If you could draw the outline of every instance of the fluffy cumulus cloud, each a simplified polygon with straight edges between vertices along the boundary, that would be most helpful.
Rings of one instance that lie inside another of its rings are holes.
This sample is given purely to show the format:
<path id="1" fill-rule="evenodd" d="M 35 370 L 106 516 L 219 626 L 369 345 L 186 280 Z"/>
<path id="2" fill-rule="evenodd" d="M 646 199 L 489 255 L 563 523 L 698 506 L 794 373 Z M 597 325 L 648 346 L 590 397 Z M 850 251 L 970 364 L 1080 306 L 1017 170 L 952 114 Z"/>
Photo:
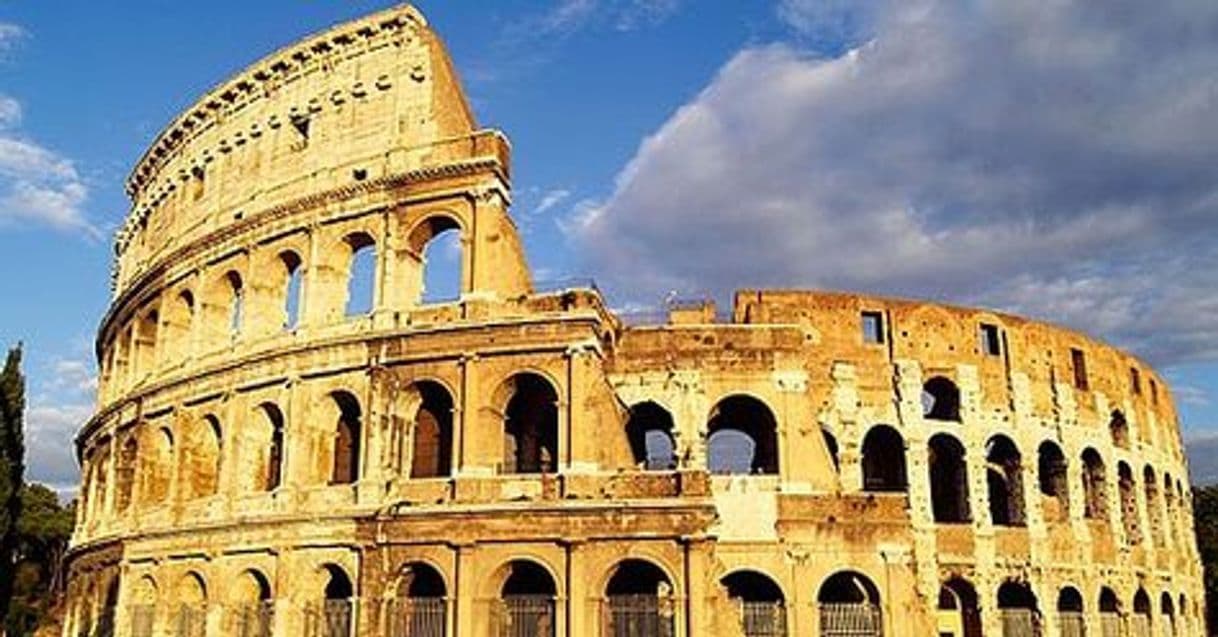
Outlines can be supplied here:
<path id="1" fill-rule="evenodd" d="M 73 161 L 33 140 L 21 130 L 23 111 L 20 101 L 9 95 L 0 94 L 0 227 L 33 224 L 46 225 L 60 230 L 81 232 L 94 239 L 101 237 L 99 230 L 87 220 L 83 208 L 89 190 Z M 7 58 L 24 33 L 18 26 L 0 23 L 0 59 Z"/>
<path id="2" fill-rule="evenodd" d="M 869 34 L 864 43 L 839 55 L 824 55 L 822 47 L 782 44 L 746 48 L 733 57 L 702 92 L 644 141 L 603 201 L 583 202 L 564 224 L 574 244 L 619 294 L 660 296 L 669 289 L 723 291 L 754 285 L 848 288 L 978 303 L 1058 320 L 1116 340 L 1161 363 L 1218 359 L 1218 286 L 1218 87 L 1218 3 L 1200 0 L 1090 2 L 1073 0 L 968 3 L 926 0 L 866 4 L 867 10 L 843 16 L 799 13 L 802 2 L 783 2 L 779 13 L 803 34 L 816 33 L 821 19 L 830 31 Z"/>

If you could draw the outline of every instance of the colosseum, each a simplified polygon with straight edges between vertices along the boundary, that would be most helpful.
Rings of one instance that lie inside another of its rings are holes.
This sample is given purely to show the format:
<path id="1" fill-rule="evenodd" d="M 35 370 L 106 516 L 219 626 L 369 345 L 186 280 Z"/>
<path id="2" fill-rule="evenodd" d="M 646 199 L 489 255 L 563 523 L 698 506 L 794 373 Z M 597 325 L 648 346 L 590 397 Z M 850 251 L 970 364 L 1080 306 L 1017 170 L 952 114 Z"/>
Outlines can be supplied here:
<path id="1" fill-rule="evenodd" d="M 332 28 L 275 52 L 215 88 L 174 120 L 139 160 L 126 184 L 133 208 L 116 238 L 112 304 L 98 327 L 99 406 L 75 440 L 83 475 L 69 567 L 65 636 L 752 637 L 1203 636 L 1203 586 L 1177 417 L 1164 379 L 1136 357 L 1073 331 L 997 312 L 847 293 L 782 290 L 739 290 L 728 312 L 708 302 L 677 302 L 649 323 L 615 313 L 595 286 L 534 286 L 511 215 L 510 143 L 502 133 L 477 127 L 442 42 L 414 8 L 401 6 Z M 427 246 L 447 233 L 461 250 L 458 296 L 440 301 L 424 297 Z"/>

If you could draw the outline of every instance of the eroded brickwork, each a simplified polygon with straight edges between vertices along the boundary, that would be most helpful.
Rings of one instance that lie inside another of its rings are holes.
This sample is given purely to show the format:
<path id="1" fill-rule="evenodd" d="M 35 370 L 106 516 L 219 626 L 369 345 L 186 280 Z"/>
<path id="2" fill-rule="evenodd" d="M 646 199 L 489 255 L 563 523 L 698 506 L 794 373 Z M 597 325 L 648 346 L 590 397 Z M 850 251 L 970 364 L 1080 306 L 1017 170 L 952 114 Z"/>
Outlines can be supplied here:
<path id="1" fill-rule="evenodd" d="M 678 305 L 661 325 L 632 325 L 613 314 L 595 289 L 535 290 L 510 215 L 509 143 L 499 132 L 477 129 L 442 44 L 415 10 L 404 6 L 313 35 L 264 59 L 211 92 L 169 125 L 127 182 L 134 209 L 118 237 L 113 302 L 99 329 L 100 406 L 76 440 L 82 465 L 81 507 L 70 555 L 68 635 L 523 635 L 773 636 L 778 635 L 1082 635 L 1115 626 L 1201 636 L 1202 587 L 1177 420 L 1166 383 L 1138 359 L 1073 331 L 988 311 L 850 294 L 788 291 L 740 291 L 727 320 L 706 305 Z M 441 303 L 423 301 L 427 245 L 445 230 L 461 236 L 460 299 Z"/>

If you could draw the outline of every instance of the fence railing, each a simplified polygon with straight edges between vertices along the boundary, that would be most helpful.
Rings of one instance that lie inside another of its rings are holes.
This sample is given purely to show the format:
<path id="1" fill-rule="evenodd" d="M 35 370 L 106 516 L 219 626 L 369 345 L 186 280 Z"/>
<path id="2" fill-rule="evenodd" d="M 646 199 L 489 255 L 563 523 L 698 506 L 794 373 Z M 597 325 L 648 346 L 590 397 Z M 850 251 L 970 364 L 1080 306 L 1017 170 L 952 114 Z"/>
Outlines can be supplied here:
<path id="1" fill-rule="evenodd" d="M 139 604 L 131 606 L 129 612 L 129 616 L 131 629 L 130 633 L 131 637 L 153 637 L 156 613 L 156 606 L 152 604 Z"/>
<path id="2" fill-rule="evenodd" d="M 207 611 L 206 606 L 186 605 L 180 605 L 175 613 L 174 626 L 174 637 L 206 637 L 206 621 Z"/>
<path id="3" fill-rule="evenodd" d="M 325 602 L 315 603 L 306 608 L 305 619 L 305 634 L 309 637 L 352 637 L 355 620 L 355 609 L 356 605 L 354 600 L 326 600 Z"/>
<path id="4" fill-rule="evenodd" d="M 1085 637 L 1085 622 L 1083 613 L 1072 611 L 1059 611 L 1059 632 L 1061 637 Z"/>
<path id="5" fill-rule="evenodd" d="M 238 637 L 271 637 L 274 618 L 274 606 L 272 601 L 263 601 L 238 607 L 236 611 L 236 629 Z"/>
<path id="6" fill-rule="evenodd" d="M 1122 624 L 1120 615 L 1115 613 L 1107 612 L 1109 613 L 1101 613 L 1100 617 L 1101 637 L 1124 637 L 1122 629 Z"/>
<path id="7" fill-rule="evenodd" d="M 444 637 L 447 629 L 447 601 L 443 598 L 397 598 L 386 601 L 385 606 L 386 637 Z"/>
<path id="8" fill-rule="evenodd" d="M 740 603 L 740 615 L 744 637 L 786 637 L 787 633 L 786 612 L 785 604 L 781 602 L 769 602 L 745 601 Z"/>
<path id="9" fill-rule="evenodd" d="M 1017 608 L 1000 609 L 1000 614 L 1003 637 L 1039 637 L 1037 619 L 1032 609 Z"/>
<path id="10" fill-rule="evenodd" d="M 604 601 L 602 616 L 604 628 L 602 634 L 606 637 L 672 637 L 675 629 L 675 604 L 672 598 L 649 595 L 614 595 Z"/>
<path id="11" fill-rule="evenodd" d="M 1134 614 L 1130 620 L 1130 637 L 1152 637 L 1150 618 L 1146 615 L 1142 614 Z"/>
<path id="12" fill-rule="evenodd" d="M 866 603 L 823 603 L 819 605 L 820 617 L 820 637 L 882 637 L 882 618 L 880 609 L 877 605 Z"/>
<path id="13" fill-rule="evenodd" d="M 555 599 L 549 596 L 517 595 L 494 601 L 491 606 L 492 635 L 499 637 L 554 637 L 556 624 L 555 611 Z"/>

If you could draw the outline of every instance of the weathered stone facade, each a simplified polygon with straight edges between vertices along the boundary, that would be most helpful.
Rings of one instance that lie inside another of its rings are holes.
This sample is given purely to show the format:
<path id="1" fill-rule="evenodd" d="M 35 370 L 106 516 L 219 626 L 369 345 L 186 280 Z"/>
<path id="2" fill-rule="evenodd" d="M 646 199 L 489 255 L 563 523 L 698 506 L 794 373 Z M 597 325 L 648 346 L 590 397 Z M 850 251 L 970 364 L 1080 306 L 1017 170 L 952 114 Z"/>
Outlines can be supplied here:
<path id="1" fill-rule="evenodd" d="M 67 635 L 602 635 L 890 635 L 1089 635 L 1202 633 L 1202 583 L 1176 415 L 1164 380 L 1138 359 L 1077 333 L 1005 314 L 850 294 L 785 291 L 740 291 L 728 321 L 702 305 L 674 306 L 662 325 L 632 325 L 613 314 L 595 289 L 535 290 L 510 216 L 509 145 L 502 133 L 477 129 L 442 44 L 415 9 L 402 7 L 339 26 L 279 51 L 215 89 L 170 125 L 138 164 L 127 184 L 134 210 L 118 237 L 113 302 L 99 329 L 100 406 L 76 440 L 83 473 L 78 523 L 71 551 Z M 423 303 L 424 248 L 441 231 L 461 234 L 460 299 Z M 374 262 L 368 311 L 352 311 L 357 258 Z"/>

